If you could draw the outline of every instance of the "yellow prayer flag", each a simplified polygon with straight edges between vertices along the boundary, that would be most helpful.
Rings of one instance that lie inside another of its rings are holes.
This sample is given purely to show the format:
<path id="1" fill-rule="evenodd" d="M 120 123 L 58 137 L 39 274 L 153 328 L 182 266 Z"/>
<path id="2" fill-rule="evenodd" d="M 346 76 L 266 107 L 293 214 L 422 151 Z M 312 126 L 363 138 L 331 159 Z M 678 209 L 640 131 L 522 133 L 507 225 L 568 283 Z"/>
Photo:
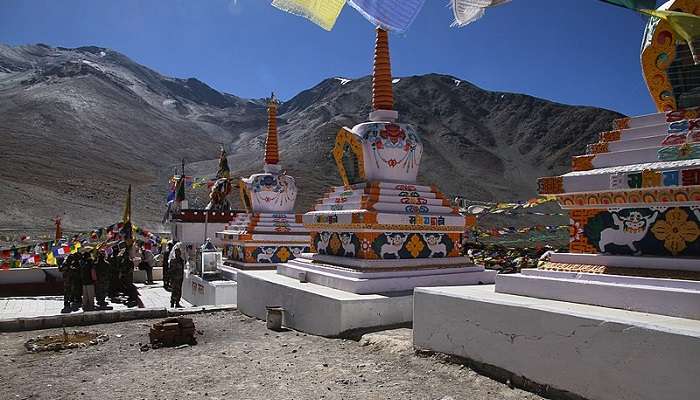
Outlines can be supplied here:
<path id="1" fill-rule="evenodd" d="M 49 251 L 47 254 L 46 260 L 47 264 L 52 265 L 56 265 L 57 263 L 52 251 Z"/>
<path id="2" fill-rule="evenodd" d="M 330 31 L 333 27 L 340 12 L 345 4 L 346 0 L 272 0 L 272 6 L 289 13 L 307 18 L 324 29 Z"/>
<path id="3" fill-rule="evenodd" d="M 124 211 L 122 222 L 126 224 L 128 222 L 130 222 L 131 214 L 131 185 L 129 185 L 128 189 L 127 194 Z"/>

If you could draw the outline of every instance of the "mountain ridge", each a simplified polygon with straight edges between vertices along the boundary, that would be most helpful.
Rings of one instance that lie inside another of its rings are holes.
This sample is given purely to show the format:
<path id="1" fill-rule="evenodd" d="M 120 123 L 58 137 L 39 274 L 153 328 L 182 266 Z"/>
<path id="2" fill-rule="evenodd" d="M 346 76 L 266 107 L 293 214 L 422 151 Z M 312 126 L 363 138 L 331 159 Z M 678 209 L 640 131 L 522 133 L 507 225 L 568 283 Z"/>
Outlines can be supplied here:
<path id="1" fill-rule="evenodd" d="M 139 64 L 119 52 L 97 46 L 83 46 L 74 49 L 41 45 L 9 46 L 0 44 L 0 140 L 5 143 L 0 168 L 0 203 L 5 204 L 0 223 L 3 228 L 20 230 L 51 226 L 50 217 L 65 212 L 64 222 L 67 228 L 79 229 L 110 224 L 118 219 L 126 185 L 133 182 L 135 218 L 156 229 L 163 212 L 168 178 L 185 157 L 187 172 L 193 175 L 214 175 L 219 145 L 226 144 L 233 176 L 246 176 L 262 169 L 262 156 L 267 116 L 263 99 L 248 99 L 216 90 L 195 78 L 172 78 Z M 394 78 L 395 107 L 402 122 L 413 123 L 422 135 L 425 149 L 418 182 L 435 184 L 448 195 L 459 194 L 482 200 L 514 200 L 534 196 L 537 177 L 567 171 L 571 155 L 583 152 L 586 144 L 596 140 L 598 131 L 609 130 L 612 119 L 623 116 L 617 112 L 584 106 L 570 106 L 521 94 L 487 91 L 459 78 L 438 73 Z M 295 177 L 300 188 L 297 211 L 307 211 L 327 186 L 341 184 L 330 151 L 338 129 L 365 121 L 370 111 L 371 78 L 367 76 L 355 79 L 330 77 L 279 104 L 281 164 Z M 191 193 L 192 203 L 204 205 L 206 193 Z M 230 201 L 237 205 L 236 193 Z"/>

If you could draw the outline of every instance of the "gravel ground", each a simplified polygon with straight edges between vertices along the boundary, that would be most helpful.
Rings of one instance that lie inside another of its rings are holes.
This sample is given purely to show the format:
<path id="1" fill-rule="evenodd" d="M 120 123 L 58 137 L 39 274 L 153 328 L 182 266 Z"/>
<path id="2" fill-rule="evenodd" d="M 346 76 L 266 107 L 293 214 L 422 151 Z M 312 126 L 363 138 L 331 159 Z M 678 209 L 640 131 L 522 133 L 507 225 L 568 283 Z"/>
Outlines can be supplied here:
<path id="1" fill-rule="evenodd" d="M 194 316 L 199 344 L 191 347 L 153 349 L 143 352 L 138 344 L 148 342 L 148 327 L 157 320 L 145 320 L 92 326 L 81 329 L 106 333 L 110 338 L 106 343 L 88 348 L 58 352 L 32 354 L 25 351 L 23 343 L 35 336 L 60 333 L 56 330 L 0 334 L 0 363 L 3 367 L 0 373 L 0 399 L 309 399 L 434 399 L 453 400 L 542 399 L 536 395 L 515 389 L 480 375 L 463 366 L 444 362 L 440 357 L 420 357 L 415 355 L 410 345 L 410 330 L 406 329 L 366 335 L 359 341 L 322 338 L 292 331 L 276 332 L 267 330 L 263 322 L 243 316 L 237 311 Z"/>

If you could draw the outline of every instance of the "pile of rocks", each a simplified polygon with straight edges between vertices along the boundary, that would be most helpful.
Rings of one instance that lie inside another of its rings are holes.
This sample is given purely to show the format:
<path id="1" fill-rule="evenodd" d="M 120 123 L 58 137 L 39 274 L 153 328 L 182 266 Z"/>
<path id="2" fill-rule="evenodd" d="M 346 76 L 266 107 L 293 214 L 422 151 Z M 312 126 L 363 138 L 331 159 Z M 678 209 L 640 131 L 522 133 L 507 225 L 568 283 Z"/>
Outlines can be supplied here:
<path id="1" fill-rule="evenodd" d="M 160 347 L 164 347 L 177 346 L 185 344 L 192 345 L 196 345 L 195 328 L 192 318 L 176 317 L 178 318 L 169 318 L 155 324 L 150 328 L 149 337 L 151 346 L 155 348 Z"/>

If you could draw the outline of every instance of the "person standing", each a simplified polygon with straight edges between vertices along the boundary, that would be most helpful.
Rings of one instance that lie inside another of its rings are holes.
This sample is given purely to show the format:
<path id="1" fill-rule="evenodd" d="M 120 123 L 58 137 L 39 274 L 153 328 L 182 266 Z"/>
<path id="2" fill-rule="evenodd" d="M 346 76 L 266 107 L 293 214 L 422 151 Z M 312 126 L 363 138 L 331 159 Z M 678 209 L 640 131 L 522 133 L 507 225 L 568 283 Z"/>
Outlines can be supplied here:
<path id="1" fill-rule="evenodd" d="M 95 287 L 96 275 L 95 266 L 90 251 L 86 251 L 82 255 L 79 262 L 82 287 L 82 305 L 83 311 L 94 311 L 95 307 Z"/>
<path id="2" fill-rule="evenodd" d="M 182 285 L 184 277 L 184 273 L 185 261 L 182 257 L 180 246 L 174 248 L 175 255 L 171 259 L 169 263 L 169 271 L 171 282 L 171 307 L 182 308 L 180 301 L 182 293 Z"/>
<path id="3" fill-rule="evenodd" d="M 97 280 L 95 284 L 95 290 L 98 309 L 103 310 L 111 310 L 112 308 L 107 303 L 105 299 L 109 290 L 110 270 L 110 264 L 106 261 L 104 253 L 98 251 L 97 259 L 95 266 Z"/>
<path id="4" fill-rule="evenodd" d="M 140 254 L 141 260 L 138 268 L 141 270 L 146 270 L 147 280 L 146 284 L 150 285 L 154 284 L 153 279 L 153 272 L 154 258 L 153 253 L 145 248 L 145 245 L 142 245 L 140 249 Z"/>
<path id="5" fill-rule="evenodd" d="M 71 300 L 72 301 L 71 308 L 72 311 L 77 311 L 80 309 L 82 302 L 82 276 L 80 267 L 80 263 L 81 255 L 78 253 L 73 253 L 69 267 L 72 276 L 71 279 L 71 289 L 72 293 Z"/>
<path id="6" fill-rule="evenodd" d="M 126 303 L 127 307 L 134 307 L 138 305 L 138 291 L 133 282 L 134 263 L 130 257 L 130 252 L 128 247 L 125 248 L 121 249 L 118 258 L 118 262 L 121 279 L 121 284 L 124 291 L 128 298 Z"/>
<path id="7" fill-rule="evenodd" d="M 109 267 L 109 284 L 108 295 L 112 303 L 117 303 L 119 294 L 121 291 L 120 273 L 119 266 L 119 260 L 118 256 L 119 252 L 119 247 L 114 245 L 111 249 L 111 253 L 107 260 Z"/>
<path id="8" fill-rule="evenodd" d="M 172 250 L 173 246 L 173 241 L 168 241 L 164 251 L 162 254 L 162 264 L 163 278 L 164 288 L 167 292 L 171 290 L 170 278 L 169 269 L 169 262 L 170 254 Z"/>
<path id="9" fill-rule="evenodd" d="M 73 272 L 70 267 L 70 266 L 73 261 L 73 255 L 69 254 L 67 258 L 63 259 L 58 268 L 62 274 L 63 280 L 63 296 L 64 306 L 60 313 L 68 313 L 72 312 L 71 303 L 73 299 Z"/>

